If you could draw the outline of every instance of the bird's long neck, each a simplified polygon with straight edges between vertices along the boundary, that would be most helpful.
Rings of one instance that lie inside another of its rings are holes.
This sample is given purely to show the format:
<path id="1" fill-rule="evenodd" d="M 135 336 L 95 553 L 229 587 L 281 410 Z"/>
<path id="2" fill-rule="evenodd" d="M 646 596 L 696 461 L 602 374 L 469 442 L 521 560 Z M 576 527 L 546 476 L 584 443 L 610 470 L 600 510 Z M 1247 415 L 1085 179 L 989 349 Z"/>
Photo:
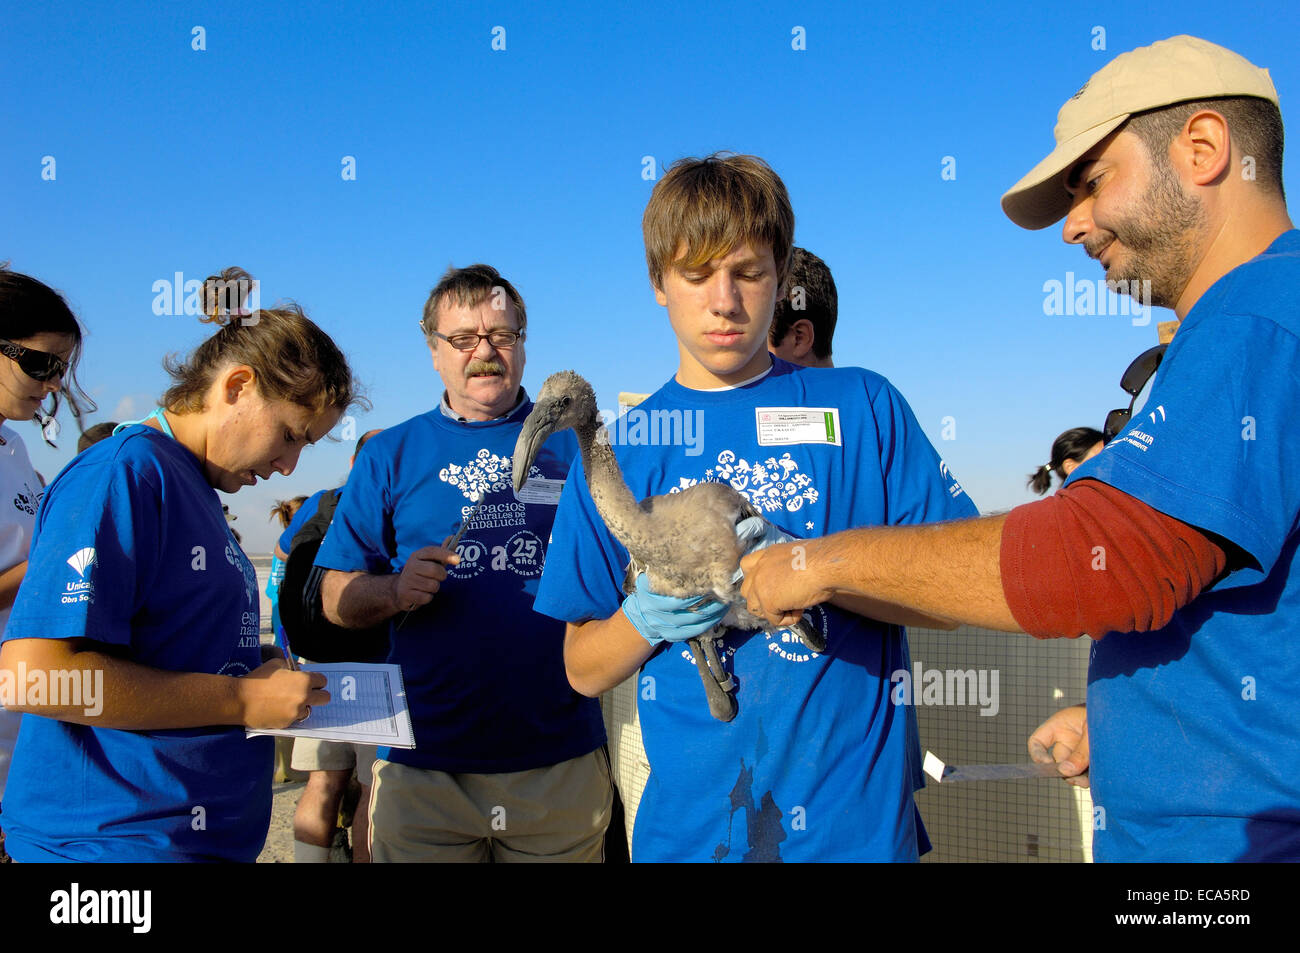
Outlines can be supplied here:
<path id="1" fill-rule="evenodd" d="M 609 441 L 598 439 L 599 423 L 594 419 L 574 427 L 581 451 L 590 494 L 601 517 L 613 535 L 633 554 L 643 552 L 652 539 L 649 515 L 642 510 L 626 483 Z"/>

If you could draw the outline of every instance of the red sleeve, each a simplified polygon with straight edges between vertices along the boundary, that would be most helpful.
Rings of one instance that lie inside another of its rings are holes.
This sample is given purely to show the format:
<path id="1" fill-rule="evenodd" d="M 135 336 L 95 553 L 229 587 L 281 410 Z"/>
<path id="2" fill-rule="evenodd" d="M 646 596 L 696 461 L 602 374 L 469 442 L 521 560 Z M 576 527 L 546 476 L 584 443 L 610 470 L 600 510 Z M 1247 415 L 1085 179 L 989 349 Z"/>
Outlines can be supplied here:
<path id="1" fill-rule="evenodd" d="M 1199 531 L 1106 484 L 1086 478 L 1061 489 L 1053 497 L 1012 509 L 1004 525 L 999 556 L 1004 593 L 1012 614 L 1023 630 L 1039 638 L 1072 637 L 1087 633 L 1098 639 L 1108 632 L 1148 631 L 1166 626 L 1175 611 L 1190 602 L 1223 572 L 1228 561 L 1224 550 Z"/>

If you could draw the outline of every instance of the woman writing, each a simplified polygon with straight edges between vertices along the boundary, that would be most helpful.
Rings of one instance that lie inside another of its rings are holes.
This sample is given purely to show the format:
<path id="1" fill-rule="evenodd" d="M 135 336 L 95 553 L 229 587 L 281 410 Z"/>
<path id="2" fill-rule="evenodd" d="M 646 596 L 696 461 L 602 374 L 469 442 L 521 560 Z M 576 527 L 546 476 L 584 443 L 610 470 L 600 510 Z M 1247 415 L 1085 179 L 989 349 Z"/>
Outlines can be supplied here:
<path id="1" fill-rule="evenodd" d="M 284 728 L 328 701 L 322 676 L 289 670 L 282 659 L 260 664 L 257 580 L 253 567 L 230 535 L 216 491 L 234 492 L 277 473 L 291 474 L 303 447 L 326 435 L 355 397 L 349 367 L 332 340 L 294 306 L 242 316 L 242 301 L 212 319 L 224 324 L 183 363 L 167 363 L 174 382 L 150 417 L 81 453 L 51 484 L 39 516 L 27 576 L 0 646 L 0 673 L 54 673 L 63 689 L 18 707 L 28 714 L 20 730 L 4 806 L 9 853 L 18 861 L 255 860 L 269 825 L 272 740 L 244 737 L 244 728 Z M 228 287 L 248 274 L 230 269 L 208 283 Z"/>

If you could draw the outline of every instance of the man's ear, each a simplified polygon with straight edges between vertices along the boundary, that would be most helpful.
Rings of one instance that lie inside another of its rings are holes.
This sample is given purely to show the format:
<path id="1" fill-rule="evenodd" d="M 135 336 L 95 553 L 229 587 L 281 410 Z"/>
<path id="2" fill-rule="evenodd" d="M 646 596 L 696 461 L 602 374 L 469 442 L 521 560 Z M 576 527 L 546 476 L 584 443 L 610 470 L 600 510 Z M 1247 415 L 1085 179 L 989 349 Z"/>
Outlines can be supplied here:
<path id="1" fill-rule="evenodd" d="M 812 353 L 815 341 L 815 331 L 810 319 L 798 319 L 791 327 L 789 333 L 794 336 L 793 349 L 796 356 L 801 359 L 805 359 Z"/>
<path id="2" fill-rule="evenodd" d="M 661 306 L 666 307 L 668 302 L 665 294 L 659 284 L 651 282 L 656 302 Z"/>
<path id="3" fill-rule="evenodd" d="M 1231 139 L 1227 122 L 1221 114 L 1209 109 L 1196 112 L 1189 118 L 1182 131 L 1171 146 L 1171 159 L 1177 168 L 1187 176 L 1190 183 L 1199 186 L 1209 185 L 1220 179 L 1231 163 Z"/>

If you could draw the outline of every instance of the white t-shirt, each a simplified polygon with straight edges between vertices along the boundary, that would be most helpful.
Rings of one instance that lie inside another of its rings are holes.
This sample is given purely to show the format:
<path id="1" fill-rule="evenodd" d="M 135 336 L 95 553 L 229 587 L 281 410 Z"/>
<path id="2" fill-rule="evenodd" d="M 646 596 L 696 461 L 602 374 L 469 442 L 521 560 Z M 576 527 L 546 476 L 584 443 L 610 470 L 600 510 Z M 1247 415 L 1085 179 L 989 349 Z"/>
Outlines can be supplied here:
<path id="1" fill-rule="evenodd" d="M 0 427 L 0 498 L 0 573 L 28 558 L 37 509 L 44 490 L 31 464 L 22 438 L 8 424 Z M 0 706 L 0 799 L 2 799 L 11 757 L 21 718 L 20 714 L 6 711 Z M 0 608 L 0 631 L 7 622 L 11 607 Z"/>

